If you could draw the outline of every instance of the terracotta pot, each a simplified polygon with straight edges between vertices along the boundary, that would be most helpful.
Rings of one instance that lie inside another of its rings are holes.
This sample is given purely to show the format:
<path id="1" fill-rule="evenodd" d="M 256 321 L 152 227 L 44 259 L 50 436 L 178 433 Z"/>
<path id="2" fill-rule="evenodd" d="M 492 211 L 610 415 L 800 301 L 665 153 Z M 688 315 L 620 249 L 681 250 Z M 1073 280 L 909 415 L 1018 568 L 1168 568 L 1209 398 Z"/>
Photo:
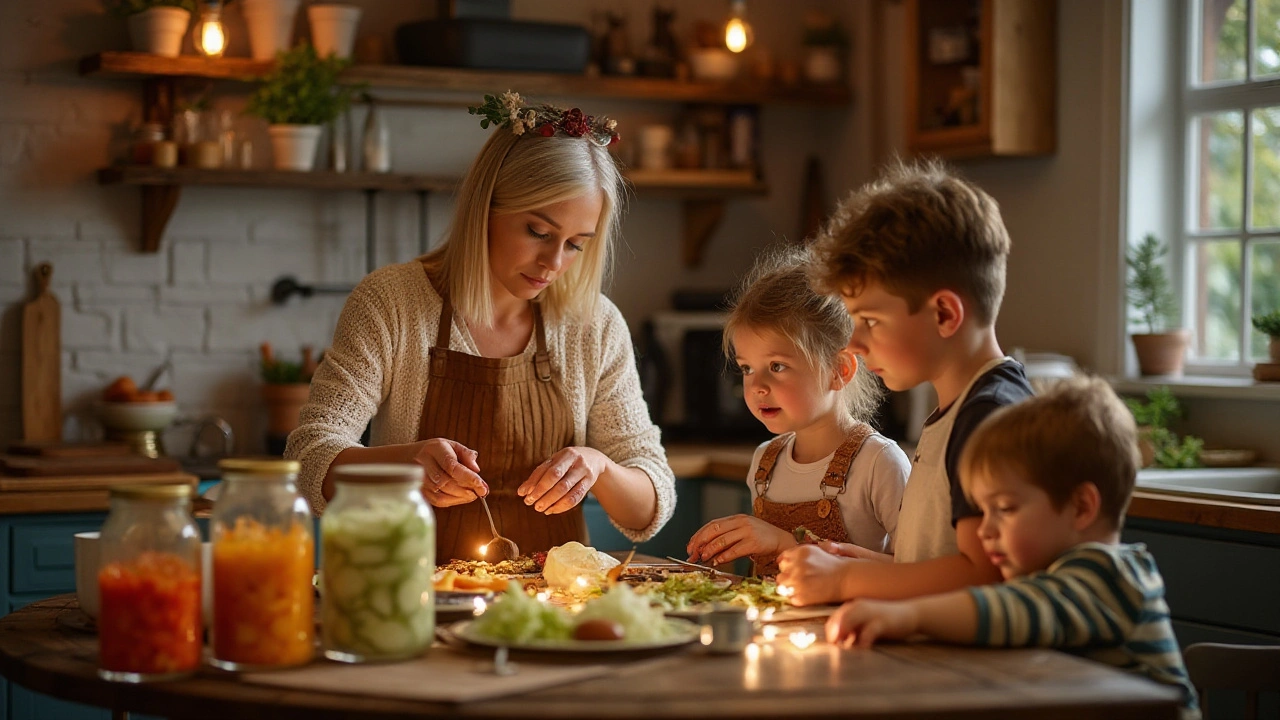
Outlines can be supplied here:
<path id="1" fill-rule="evenodd" d="M 1269 352 L 1269 356 L 1272 363 L 1280 363 L 1280 336 L 1271 336 L 1269 342 L 1268 348 Z"/>
<path id="2" fill-rule="evenodd" d="M 262 386 L 262 396 L 267 408 L 268 418 L 268 433 L 278 436 L 286 436 L 298 427 L 300 407 L 308 400 L 310 387 L 309 383 L 293 383 L 289 384 L 266 384 Z"/>
<path id="3" fill-rule="evenodd" d="M 1138 426 L 1138 442 L 1141 458 L 1142 467 L 1150 467 L 1153 465 L 1155 456 L 1155 447 L 1151 438 L 1152 426 Z"/>
<path id="4" fill-rule="evenodd" d="M 1189 342 L 1189 333 L 1185 328 L 1167 333 L 1145 334 L 1131 334 L 1138 362 L 1141 375 L 1169 375 L 1178 376 L 1182 375 L 1186 347 Z"/>
<path id="5" fill-rule="evenodd" d="M 273 60 L 278 52 L 288 50 L 292 45 L 293 30 L 300 0 L 242 0 L 239 4 L 246 23 L 252 56 L 256 60 Z"/>
<path id="6" fill-rule="evenodd" d="M 133 48 L 137 51 L 168 57 L 176 57 L 180 55 L 182 41 L 190 20 L 190 12 L 182 8 L 161 6 L 150 8 L 142 12 L 129 16 L 128 23 Z"/>

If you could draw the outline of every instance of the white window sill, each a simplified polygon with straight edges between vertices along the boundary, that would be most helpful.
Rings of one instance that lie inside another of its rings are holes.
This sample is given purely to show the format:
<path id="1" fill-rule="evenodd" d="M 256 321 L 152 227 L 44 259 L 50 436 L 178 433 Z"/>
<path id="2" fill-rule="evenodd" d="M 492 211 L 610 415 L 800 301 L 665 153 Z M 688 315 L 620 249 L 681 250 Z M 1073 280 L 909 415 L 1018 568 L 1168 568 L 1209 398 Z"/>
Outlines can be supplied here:
<path id="1" fill-rule="evenodd" d="M 1167 387 L 1178 397 L 1244 400 L 1280 401 L 1280 382 L 1259 382 L 1249 378 L 1210 376 L 1187 376 L 1177 377 L 1111 377 L 1105 378 L 1119 394 L 1144 394 L 1150 389 L 1163 386 Z"/>

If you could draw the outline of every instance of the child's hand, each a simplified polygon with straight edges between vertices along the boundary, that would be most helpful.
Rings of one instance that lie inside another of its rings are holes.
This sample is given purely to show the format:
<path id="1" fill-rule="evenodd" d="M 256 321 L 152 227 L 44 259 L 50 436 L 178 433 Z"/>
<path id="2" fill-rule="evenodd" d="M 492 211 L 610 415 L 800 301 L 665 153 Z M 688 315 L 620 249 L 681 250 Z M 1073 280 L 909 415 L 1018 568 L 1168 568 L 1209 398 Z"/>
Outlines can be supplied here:
<path id="1" fill-rule="evenodd" d="M 826 633 L 828 642 L 846 647 L 869 647 L 878 639 L 904 639 L 919 632 L 919 615 L 913 602 L 865 600 L 859 599 L 845 604 L 829 618 L 826 624 Z"/>
<path id="2" fill-rule="evenodd" d="M 790 599 L 794 605 L 812 605 L 842 600 L 841 581 L 843 573 L 851 565 L 862 561 L 831 554 L 817 545 L 808 544 L 796 547 L 782 553 L 778 558 L 780 572 L 776 580 L 780 586 L 789 586 L 794 592 Z"/>
<path id="3" fill-rule="evenodd" d="M 792 535 L 766 522 L 752 516 L 739 514 L 712 521 L 701 528 L 690 539 L 686 548 L 691 562 L 707 562 L 718 565 L 752 555 L 775 555 L 797 544 Z"/>

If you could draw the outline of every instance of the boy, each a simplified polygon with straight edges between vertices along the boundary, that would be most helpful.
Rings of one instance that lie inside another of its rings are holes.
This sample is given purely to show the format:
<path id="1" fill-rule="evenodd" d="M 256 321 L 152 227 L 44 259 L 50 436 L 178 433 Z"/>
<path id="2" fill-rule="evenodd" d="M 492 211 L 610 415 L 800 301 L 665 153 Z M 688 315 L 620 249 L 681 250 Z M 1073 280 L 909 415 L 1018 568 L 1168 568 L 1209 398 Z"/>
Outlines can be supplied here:
<path id="1" fill-rule="evenodd" d="M 987 646 L 1033 646 L 1077 649 L 1083 656 L 1184 689 L 1184 716 L 1197 717 L 1197 703 L 1170 624 L 1161 576 L 1145 546 L 1119 544 L 1120 531 L 1140 463 L 1135 424 L 1130 413 L 1102 379 L 1064 381 L 1039 397 L 994 413 L 973 435 L 961 458 L 963 490 L 984 512 L 979 532 L 985 552 L 1007 582 L 910 600 L 892 602 L 857 600 L 843 606 L 827 623 L 828 640 L 869 647 L 877 638 L 903 638 L 922 633 L 934 639 Z"/>
<path id="2" fill-rule="evenodd" d="M 978 188 L 948 173 L 940 163 L 896 164 L 880 180 L 858 190 L 843 203 L 816 242 L 812 279 L 817 290 L 840 295 L 855 324 L 850 348 L 892 390 L 907 390 L 927 381 L 935 388 L 940 404 L 924 426 L 903 498 L 893 558 L 842 545 L 803 545 L 779 556 L 779 583 L 794 590 L 792 601 L 802 605 L 866 597 L 889 599 L 926 595 L 997 581 L 1000 575 L 984 554 L 977 533 L 981 514 L 965 500 L 955 469 L 962 449 L 973 430 L 993 411 L 1033 395 L 1021 365 L 1003 355 L 993 330 L 1003 294 L 1010 241 L 994 199 Z"/>

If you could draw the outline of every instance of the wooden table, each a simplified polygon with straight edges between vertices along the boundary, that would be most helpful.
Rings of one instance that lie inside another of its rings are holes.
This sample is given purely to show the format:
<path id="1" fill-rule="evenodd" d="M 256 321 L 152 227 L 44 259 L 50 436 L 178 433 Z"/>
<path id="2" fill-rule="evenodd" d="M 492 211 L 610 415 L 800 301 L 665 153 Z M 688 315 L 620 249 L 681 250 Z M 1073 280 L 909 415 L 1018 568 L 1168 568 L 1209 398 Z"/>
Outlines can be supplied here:
<path id="1" fill-rule="evenodd" d="M 842 650 L 820 643 L 802 651 L 778 640 L 751 659 L 745 654 L 712 657 L 694 649 L 619 665 L 610 675 L 515 696 L 464 704 L 429 703 L 334 692 L 303 692 L 247 683 L 230 674 L 205 669 L 191 679 L 146 685 L 112 684 L 96 677 L 96 635 L 72 627 L 71 616 L 82 617 L 71 594 L 37 602 L 0 619 L 0 673 L 32 690 L 91 705 L 178 718 L 292 719 L 450 717 L 525 720 L 532 718 L 856 718 L 1034 717 L 1040 720 L 1088 718 L 1177 718 L 1177 690 L 1114 669 L 1049 650 L 983 650 L 919 644 L 882 645 L 873 650 Z"/>

